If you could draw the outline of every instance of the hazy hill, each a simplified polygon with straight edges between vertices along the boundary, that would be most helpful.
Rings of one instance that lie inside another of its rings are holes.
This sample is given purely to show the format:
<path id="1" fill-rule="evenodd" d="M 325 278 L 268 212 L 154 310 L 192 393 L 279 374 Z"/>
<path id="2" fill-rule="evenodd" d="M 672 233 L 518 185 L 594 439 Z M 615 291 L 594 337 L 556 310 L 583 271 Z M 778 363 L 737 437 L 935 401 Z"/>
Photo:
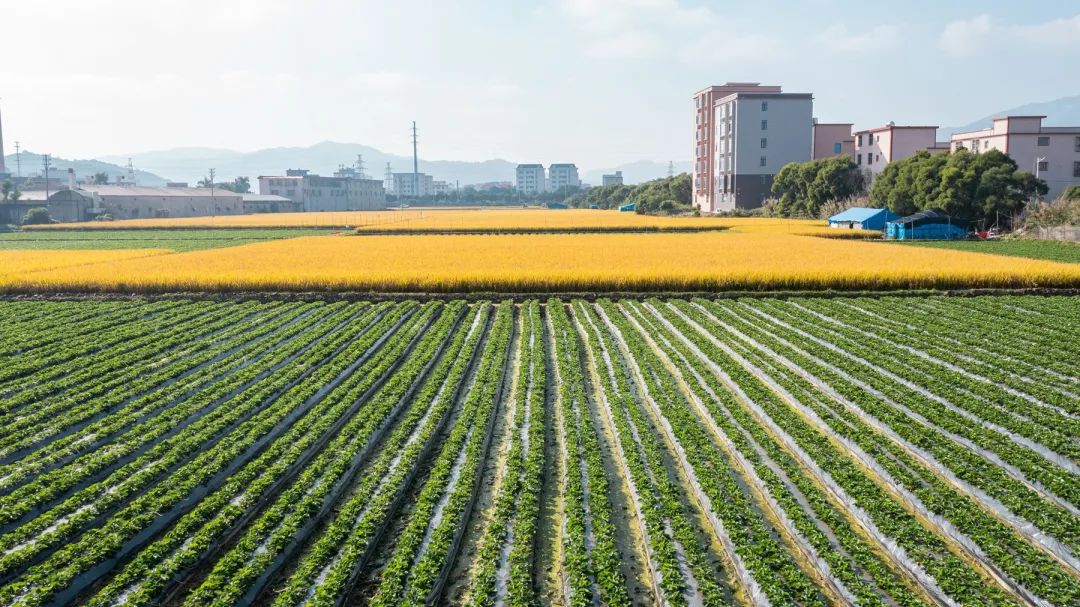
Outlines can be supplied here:
<path id="1" fill-rule="evenodd" d="M 74 168 L 77 178 L 81 180 L 88 176 L 101 172 L 107 173 L 111 181 L 115 181 L 121 176 L 127 179 L 128 171 L 126 167 L 127 159 L 123 159 L 122 164 L 106 162 L 101 160 L 87 160 L 81 159 L 69 160 L 52 156 L 50 163 L 50 177 L 66 179 L 68 168 Z M 38 176 L 43 173 L 43 155 L 24 150 L 20 153 L 21 173 L 22 177 Z M 136 169 L 135 173 L 136 181 L 139 185 L 152 186 L 164 185 L 167 180 L 157 174 L 143 170 Z M 5 155 L 5 163 L 9 172 L 14 176 L 17 169 L 15 154 Z"/>
<path id="2" fill-rule="evenodd" d="M 1046 126 L 1073 126 L 1080 125 L 1080 95 L 1077 96 L 1065 97 L 1051 101 L 1032 103 L 1000 111 L 965 125 L 954 127 L 944 127 L 939 129 L 938 136 L 939 140 L 946 140 L 952 133 L 972 131 L 992 127 L 992 117 L 1002 115 L 1043 115 L 1047 117 L 1042 124 Z"/>
<path id="3" fill-rule="evenodd" d="M 174 180 L 196 182 L 206 176 L 209 168 L 215 168 L 217 181 L 226 181 L 238 176 L 249 176 L 255 182 L 259 175 L 283 175 L 288 168 L 308 169 L 317 174 L 330 175 L 342 164 L 353 165 L 359 153 L 363 155 L 367 175 L 382 180 L 386 169 L 386 163 L 390 162 L 394 172 L 408 172 L 412 170 L 412 158 L 385 153 L 369 146 L 347 143 L 323 142 L 307 147 L 279 147 L 245 153 L 222 149 L 200 148 L 182 148 L 131 154 L 135 166 L 169 177 Z M 432 161 L 420 159 L 419 170 L 432 175 L 437 180 L 454 181 L 459 179 L 462 184 L 492 181 L 514 181 L 516 163 L 498 159 L 479 162 L 453 161 Z M 104 159 L 116 161 L 122 157 L 107 157 Z"/>

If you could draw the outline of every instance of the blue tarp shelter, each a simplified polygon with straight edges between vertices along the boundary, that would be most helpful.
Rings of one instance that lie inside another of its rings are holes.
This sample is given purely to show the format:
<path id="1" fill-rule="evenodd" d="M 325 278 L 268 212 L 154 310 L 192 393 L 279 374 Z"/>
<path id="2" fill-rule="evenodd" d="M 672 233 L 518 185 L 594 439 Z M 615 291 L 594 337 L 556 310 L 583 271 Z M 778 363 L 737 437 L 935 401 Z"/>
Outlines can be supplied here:
<path id="1" fill-rule="evenodd" d="M 962 239 L 967 235 L 967 226 L 965 222 L 957 220 L 940 211 L 931 209 L 919 212 L 887 223 L 886 228 L 886 238 L 898 240 L 918 239 L 935 240 Z"/>
<path id="2" fill-rule="evenodd" d="M 549 209 L 566 209 L 568 208 L 567 204 L 563 203 L 554 202 L 550 202 L 545 206 Z"/>
<path id="3" fill-rule="evenodd" d="M 619 206 L 618 210 L 621 212 L 636 212 L 636 203 L 629 203 Z"/>
<path id="4" fill-rule="evenodd" d="M 882 209 L 858 207 L 853 207 L 829 218 L 828 223 L 829 227 L 849 229 L 878 230 L 883 230 L 887 222 L 899 219 L 899 215 L 887 209 Z"/>

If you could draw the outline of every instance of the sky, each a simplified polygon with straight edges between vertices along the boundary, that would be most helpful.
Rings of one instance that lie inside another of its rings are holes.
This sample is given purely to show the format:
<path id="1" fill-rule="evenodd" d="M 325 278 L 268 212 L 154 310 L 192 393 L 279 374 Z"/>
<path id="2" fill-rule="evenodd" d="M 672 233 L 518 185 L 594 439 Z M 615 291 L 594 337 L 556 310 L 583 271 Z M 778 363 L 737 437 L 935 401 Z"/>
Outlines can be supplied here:
<path id="1" fill-rule="evenodd" d="M 17 139 L 24 148 L 68 158 L 86 158 L 192 146 L 246 151 L 279 146 L 304 146 L 327 140 L 361 143 L 392 153 L 411 153 L 410 121 L 418 121 L 421 157 L 448 160 L 506 159 L 519 162 L 573 162 L 588 170 L 639 160 L 688 161 L 692 151 L 692 94 L 705 86 L 731 81 L 757 81 L 815 95 L 815 116 L 826 122 L 854 122 L 858 128 L 897 123 L 961 125 L 1008 107 L 1080 94 L 1080 5 L 1074 0 L 951 0 L 861 1 L 530 0 L 4 0 L 0 15 L 0 105 L 8 154 Z"/>

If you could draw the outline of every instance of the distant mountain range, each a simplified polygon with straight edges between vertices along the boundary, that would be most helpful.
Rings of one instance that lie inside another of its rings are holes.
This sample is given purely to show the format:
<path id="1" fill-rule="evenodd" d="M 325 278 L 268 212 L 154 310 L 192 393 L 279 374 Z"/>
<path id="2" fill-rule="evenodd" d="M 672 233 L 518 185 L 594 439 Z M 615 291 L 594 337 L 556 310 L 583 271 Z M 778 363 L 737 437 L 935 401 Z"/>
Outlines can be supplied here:
<path id="1" fill-rule="evenodd" d="M 68 168 L 74 168 L 77 178 L 81 180 L 96 173 L 103 172 L 107 173 L 111 181 L 116 181 L 120 177 L 128 180 L 128 170 L 125 166 L 100 160 L 69 160 L 50 156 L 50 176 L 66 181 Z M 5 155 L 5 163 L 8 171 L 14 176 L 20 170 L 23 177 L 38 176 L 43 173 L 43 161 L 44 155 L 24 150 L 19 155 L 19 164 L 22 168 L 18 169 L 15 154 Z M 141 185 L 154 186 L 164 185 L 167 180 L 156 174 L 143 170 L 135 169 L 136 182 Z M 124 158 L 122 165 L 126 165 L 128 159 Z"/>
<path id="2" fill-rule="evenodd" d="M 228 180 L 238 176 L 248 176 L 254 182 L 259 175 L 282 175 L 288 168 L 307 169 L 316 174 L 331 175 L 341 164 L 352 165 L 361 154 L 369 177 L 383 179 L 388 162 L 394 172 L 412 172 L 412 158 L 388 153 L 366 145 L 334 142 L 323 142 L 307 147 L 289 147 L 273 148 L 244 153 L 225 149 L 201 148 L 182 148 L 131 154 L 132 162 L 142 169 L 180 181 L 197 182 L 206 176 L 208 168 L 213 167 L 219 180 Z M 441 181 L 458 182 L 462 185 L 487 182 L 514 181 L 517 162 L 499 159 L 476 162 L 419 159 L 419 170 Z M 581 176 L 584 182 L 600 185 L 603 174 L 622 169 L 625 183 L 636 183 L 665 176 L 668 169 L 667 162 L 640 161 L 610 168 L 585 171 Z M 126 164 L 128 156 L 103 157 L 107 161 Z M 677 162 L 675 168 L 677 172 L 689 170 L 690 162 Z"/>
<path id="3" fill-rule="evenodd" d="M 943 127 L 938 130 L 938 140 L 946 140 L 954 133 L 979 130 L 992 127 L 992 117 L 1003 115 L 1036 115 L 1047 116 L 1043 122 L 1044 126 L 1073 126 L 1080 125 L 1080 95 L 1043 102 L 1032 103 L 1000 111 L 965 125 L 954 127 Z"/>

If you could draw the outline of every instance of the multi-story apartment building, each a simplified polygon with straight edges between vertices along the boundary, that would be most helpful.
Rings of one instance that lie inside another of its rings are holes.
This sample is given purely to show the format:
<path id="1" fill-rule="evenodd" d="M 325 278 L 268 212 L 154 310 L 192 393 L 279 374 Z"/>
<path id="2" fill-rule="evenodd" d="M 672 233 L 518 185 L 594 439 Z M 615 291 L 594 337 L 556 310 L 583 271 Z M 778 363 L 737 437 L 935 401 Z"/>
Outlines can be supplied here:
<path id="1" fill-rule="evenodd" d="M 547 182 L 544 165 L 540 164 L 519 164 L 516 168 L 516 182 L 515 186 L 518 192 L 529 195 L 544 193 L 547 189 Z"/>
<path id="2" fill-rule="evenodd" d="M 695 93 L 693 97 L 695 121 L 694 130 L 694 164 L 692 168 L 692 203 L 704 212 L 710 212 L 714 209 L 718 183 L 714 172 L 716 147 L 713 140 L 715 129 L 716 104 L 718 100 L 736 92 L 782 93 L 781 86 L 764 86 L 757 83 L 729 82 L 723 85 L 710 86 Z"/>
<path id="3" fill-rule="evenodd" d="M 402 197 L 422 197 L 435 195 L 434 181 L 432 176 L 422 173 L 410 173 L 393 173 L 394 189 L 395 196 Z"/>
<path id="4" fill-rule="evenodd" d="M 290 169 L 285 176 L 259 176 L 259 194 L 282 196 L 292 201 L 303 211 L 333 211 L 382 209 L 386 207 L 385 191 L 381 180 L 373 179 L 361 179 L 349 176 L 325 177 L 311 174 L 308 170 Z"/>
<path id="5" fill-rule="evenodd" d="M 622 171 L 617 171 L 612 174 L 606 174 L 602 175 L 602 186 L 623 185 L 623 178 Z"/>
<path id="6" fill-rule="evenodd" d="M 855 149 L 855 139 L 852 131 L 853 123 L 820 123 L 815 120 L 813 127 L 813 146 L 812 159 L 820 159 L 841 156 L 848 156 L 854 159 Z"/>
<path id="7" fill-rule="evenodd" d="M 550 164 L 548 171 L 548 191 L 555 192 L 566 192 L 570 190 L 580 188 L 581 184 L 576 165 L 571 163 L 565 163 L 563 164 Z"/>
<path id="8" fill-rule="evenodd" d="M 1080 184 L 1080 127 L 1042 127 L 1043 116 L 1000 116 L 994 118 L 991 128 L 970 132 L 952 134 L 949 145 L 952 151 L 964 148 L 976 153 L 996 149 L 1009 155 L 1017 164 L 1020 170 L 1030 171 L 1046 182 L 1049 189 L 1046 199 L 1053 200 L 1069 187 Z"/>
<path id="9" fill-rule="evenodd" d="M 948 142 L 938 142 L 936 138 L 938 126 L 898 126 L 891 122 L 883 127 L 855 132 L 855 163 L 864 169 L 872 179 L 883 170 L 888 163 L 913 156 L 916 152 L 924 150 L 934 153 L 946 152 L 950 149 Z"/>
<path id="10" fill-rule="evenodd" d="M 710 212 L 758 208 L 770 195 L 774 176 L 786 163 L 807 161 L 811 158 L 813 139 L 812 127 L 813 99 L 811 94 L 768 92 L 735 92 L 716 100 L 715 127 L 712 137 L 715 143 L 713 173 L 717 185 L 712 206 L 701 209 Z"/>

